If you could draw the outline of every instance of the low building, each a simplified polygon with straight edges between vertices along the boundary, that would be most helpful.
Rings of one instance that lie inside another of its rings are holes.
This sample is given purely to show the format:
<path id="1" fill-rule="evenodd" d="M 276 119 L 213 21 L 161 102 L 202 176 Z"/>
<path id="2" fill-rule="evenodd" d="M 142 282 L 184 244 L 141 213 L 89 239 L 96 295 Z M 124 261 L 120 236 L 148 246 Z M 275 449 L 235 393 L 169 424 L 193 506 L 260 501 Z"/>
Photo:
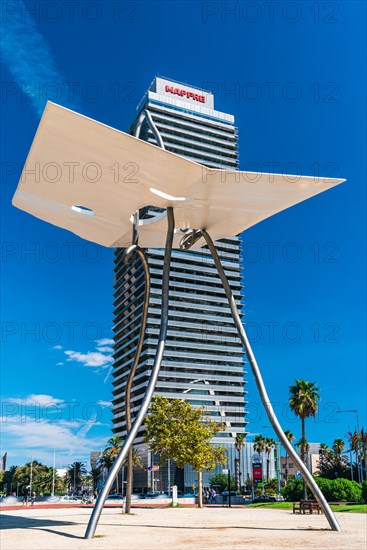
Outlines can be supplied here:
<path id="1" fill-rule="evenodd" d="M 309 447 L 307 455 L 307 467 L 312 474 L 313 475 L 317 475 L 318 469 L 319 453 L 320 447 L 320 443 L 309 443 Z M 281 456 L 281 471 L 282 479 L 290 478 L 295 476 L 298 469 L 292 458 L 288 456 L 288 462 L 286 456 Z M 300 449 L 298 448 L 295 450 L 300 457 Z"/>

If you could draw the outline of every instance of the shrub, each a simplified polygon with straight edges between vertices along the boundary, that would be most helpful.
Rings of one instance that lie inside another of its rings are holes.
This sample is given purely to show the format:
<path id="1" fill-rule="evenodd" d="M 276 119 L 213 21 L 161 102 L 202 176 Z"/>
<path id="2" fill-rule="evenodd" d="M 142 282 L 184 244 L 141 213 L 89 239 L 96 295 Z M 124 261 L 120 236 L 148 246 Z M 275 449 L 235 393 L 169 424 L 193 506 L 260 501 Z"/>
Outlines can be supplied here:
<path id="1" fill-rule="evenodd" d="M 364 491 L 363 498 L 367 500 L 367 481 L 362 490 L 362 485 L 355 481 L 351 481 L 343 478 L 339 478 L 333 480 L 319 477 L 315 477 L 316 482 L 325 497 L 327 501 L 362 502 L 362 491 Z M 282 489 L 282 494 L 286 500 L 297 501 L 301 500 L 303 497 L 303 483 L 302 479 L 294 479 L 289 481 L 287 486 Z M 308 488 L 308 494 L 310 498 L 314 498 L 311 494 Z"/>
<path id="2" fill-rule="evenodd" d="M 367 504 L 367 479 L 365 479 L 362 484 L 362 498 L 363 502 Z"/>
<path id="3" fill-rule="evenodd" d="M 351 481 L 344 478 L 340 478 L 332 480 L 328 480 L 321 478 L 316 478 L 316 481 L 324 494 L 325 498 L 329 501 L 343 501 L 362 502 L 362 486 L 355 481 Z"/>
<path id="4" fill-rule="evenodd" d="M 294 479 L 296 478 L 289 480 L 288 484 L 283 488 L 282 488 L 281 492 L 285 499 L 291 501 L 298 501 L 303 498 L 303 480 L 301 479 Z"/>

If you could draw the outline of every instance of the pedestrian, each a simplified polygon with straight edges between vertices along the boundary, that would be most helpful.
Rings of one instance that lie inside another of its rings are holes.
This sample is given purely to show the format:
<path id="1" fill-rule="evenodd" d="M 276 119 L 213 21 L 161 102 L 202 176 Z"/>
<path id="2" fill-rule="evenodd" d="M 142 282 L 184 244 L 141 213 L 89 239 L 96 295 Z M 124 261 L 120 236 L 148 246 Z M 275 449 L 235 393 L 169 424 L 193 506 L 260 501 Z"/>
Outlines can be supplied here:
<path id="1" fill-rule="evenodd" d="M 206 488 L 205 494 L 205 498 L 207 505 L 210 501 L 210 493 L 209 488 Z"/>
<path id="2" fill-rule="evenodd" d="M 215 504 L 216 502 L 216 492 L 214 488 L 212 490 L 212 504 Z"/>
<path id="3" fill-rule="evenodd" d="M 95 501 L 96 500 L 98 496 L 98 492 L 96 488 L 93 493 L 93 497 Z"/>
<path id="4" fill-rule="evenodd" d="M 24 505 L 26 506 L 28 505 L 29 493 L 29 487 L 27 486 L 23 488 L 23 494 L 22 492 L 23 498 L 22 503 L 23 507 Z"/>
<path id="5" fill-rule="evenodd" d="M 33 506 L 35 502 L 36 498 L 36 493 L 34 490 L 31 495 L 31 506 Z"/>

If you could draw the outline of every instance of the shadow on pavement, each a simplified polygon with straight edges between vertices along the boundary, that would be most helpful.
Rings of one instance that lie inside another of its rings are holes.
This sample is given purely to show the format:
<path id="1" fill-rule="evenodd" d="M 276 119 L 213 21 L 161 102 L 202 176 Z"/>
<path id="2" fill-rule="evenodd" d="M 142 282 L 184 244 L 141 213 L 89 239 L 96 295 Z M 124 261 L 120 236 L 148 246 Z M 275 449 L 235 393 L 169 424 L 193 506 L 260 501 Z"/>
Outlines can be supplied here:
<path id="1" fill-rule="evenodd" d="M 53 527 L 68 525 L 77 525 L 77 522 L 58 520 L 51 520 L 42 518 L 38 519 L 25 517 L 21 516 L 9 515 L 2 513 L 0 516 L 0 526 L 1 530 L 12 529 L 36 529 L 46 531 L 66 537 L 79 539 L 84 537 L 82 537 L 63 532 L 52 528 Z"/>
<path id="2" fill-rule="evenodd" d="M 233 525 L 225 526 L 201 526 L 163 525 L 156 525 L 139 524 L 134 527 L 161 528 L 174 529 L 178 530 L 182 529 L 195 530 L 229 530 L 234 529 L 257 530 L 284 531 L 330 531 L 330 528 L 315 528 L 311 526 L 307 527 L 286 527 L 282 528 L 276 527 L 268 527 L 246 526 L 237 526 Z M 131 527 L 130 525 L 124 524 L 123 526 L 121 523 L 120 527 Z M 101 525 L 105 526 L 108 524 L 104 523 Z M 117 524 L 109 524 L 112 526 Z"/>

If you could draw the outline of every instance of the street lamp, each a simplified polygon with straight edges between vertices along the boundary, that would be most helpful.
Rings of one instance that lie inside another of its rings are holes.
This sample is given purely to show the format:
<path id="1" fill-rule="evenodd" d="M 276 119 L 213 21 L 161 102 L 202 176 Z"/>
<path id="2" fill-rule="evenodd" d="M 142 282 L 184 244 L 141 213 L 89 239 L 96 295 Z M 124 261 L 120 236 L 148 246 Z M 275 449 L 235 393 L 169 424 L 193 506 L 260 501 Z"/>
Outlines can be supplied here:
<path id="1" fill-rule="evenodd" d="M 187 250 L 207 245 L 222 284 L 238 334 L 241 340 L 269 421 L 281 442 L 298 467 L 325 514 L 333 531 L 340 531 L 340 527 L 325 498 L 309 472 L 287 440 L 274 411 L 221 261 L 214 243 L 218 239 L 229 238 L 286 209 L 344 182 L 340 179 L 257 173 L 208 168 L 52 103 L 48 102 L 41 120 L 13 200 L 15 206 L 39 218 L 68 230 L 88 240 L 105 246 L 125 248 L 125 261 L 138 254 L 145 270 L 149 269 L 143 248 L 164 248 L 160 326 L 156 354 L 143 401 L 94 507 L 85 536 L 88 540 L 93 536 L 111 485 L 130 449 L 148 410 L 159 374 L 167 338 L 170 264 L 173 248 Z M 116 171 L 110 168 L 116 164 L 120 167 L 137 166 L 139 178 L 116 178 Z M 152 204 L 162 211 L 155 218 L 139 220 L 139 210 Z M 150 116 L 142 112 L 157 139 L 158 144 L 164 144 Z M 49 165 L 57 169 L 57 179 L 47 179 Z M 34 166 L 40 168 L 41 186 L 35 173 Z M 90 162 L 92 152 L 96 162 Z M 73 164 L 72 177 L 69 164 Z M 88 169 L 93 167 L 93 175 Z"/>
<path id="2" fill-rule="evenodd" d="M 51 495 L 54 496 L 55 488 L 55 474 L 56 460 L 55 451 L 53 451 L 53 468 L 52 485 L 52 491 Z"/>

